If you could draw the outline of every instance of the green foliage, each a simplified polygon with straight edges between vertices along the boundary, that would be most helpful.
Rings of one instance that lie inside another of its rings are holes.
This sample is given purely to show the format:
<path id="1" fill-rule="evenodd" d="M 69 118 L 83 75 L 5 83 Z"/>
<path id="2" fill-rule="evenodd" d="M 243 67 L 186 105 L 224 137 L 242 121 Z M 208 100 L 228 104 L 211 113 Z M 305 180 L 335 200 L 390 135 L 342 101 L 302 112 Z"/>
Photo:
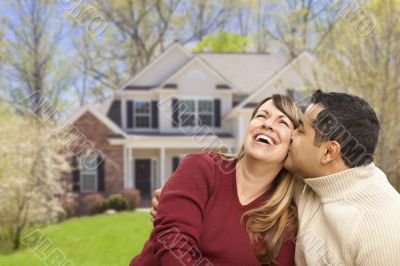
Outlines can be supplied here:
<path id="1" fill-rule="evenodd" d="M 192 50 L 194 52 L 244 52 L 248 50 L 252 42 L 247 38 L 240 35 L 222 30 L 219 30 L 216 35 L 209 35 L 204 37 Z"/>
<path id="2" fill-rule="evenodd" d="M 112 209 L 116 211 L 122 211 L 127 209 L 128 207 L 128 202 L 122 195 L 116 194 L 109 197 L 106 202 L 107 206 L 108 209 Z"/>
<path id="3" fill-rule="evenodd" d="M 124 189 L 121 194 L 126 200 L 128 204 L 128 210 L 135 210 L 138 205 L 139 205 L 140 199 L 140 192 L 139 190 L 134 188 L 129 188 L 131 189 Z"/>
<path id="4" fill-rule="evenodd" d="M 103 196 L 99 193 L 93 193 L 95 194 L 90 194 L 85 196 L 83 199 L 84 204 L 87 211 L 90 215 L 93 215 L 103 213 L 107 208 L 107 203 Z"/>

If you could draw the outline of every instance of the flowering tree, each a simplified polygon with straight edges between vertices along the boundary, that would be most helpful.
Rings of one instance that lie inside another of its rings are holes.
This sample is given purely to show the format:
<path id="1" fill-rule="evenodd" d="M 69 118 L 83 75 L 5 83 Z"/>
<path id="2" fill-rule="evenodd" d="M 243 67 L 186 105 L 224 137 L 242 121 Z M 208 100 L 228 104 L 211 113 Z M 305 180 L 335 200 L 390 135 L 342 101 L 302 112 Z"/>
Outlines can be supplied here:
<path id="1" fill-rule="evenodd" d="M 55 132 L 43 126 L 36 118 L 23 116 L 13 111 L 11 107 L 0 102 L 0 210 L 0 238 L 3 248 L 7 242 L 14 249 L 19 249 L 21 235 L 26 227 L 35 224 L 45 224 L 57 221 L 64 212 L 60 198 L 66 195 L 66 184 L 61 181 L 62 174 L 69 171 L 66 151 L 63 144 L 55 136 Z"/>

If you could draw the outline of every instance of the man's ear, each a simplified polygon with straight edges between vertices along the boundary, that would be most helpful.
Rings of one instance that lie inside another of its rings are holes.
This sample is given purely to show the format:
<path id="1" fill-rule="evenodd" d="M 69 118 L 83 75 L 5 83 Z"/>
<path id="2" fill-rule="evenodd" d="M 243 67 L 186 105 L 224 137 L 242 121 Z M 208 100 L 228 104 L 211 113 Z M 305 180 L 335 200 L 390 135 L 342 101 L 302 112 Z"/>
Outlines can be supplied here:
<path id="1" fill-rule="evenodd" d="M 321 159 L 321 163 L 324 164 L 330 163 L 331 162 L 339 158 L 340 158 L 341 154 L 340 153 L 340 144 L 336 141 L 327 141 L 327 143 L 325 145 L 324 153 Z"/>

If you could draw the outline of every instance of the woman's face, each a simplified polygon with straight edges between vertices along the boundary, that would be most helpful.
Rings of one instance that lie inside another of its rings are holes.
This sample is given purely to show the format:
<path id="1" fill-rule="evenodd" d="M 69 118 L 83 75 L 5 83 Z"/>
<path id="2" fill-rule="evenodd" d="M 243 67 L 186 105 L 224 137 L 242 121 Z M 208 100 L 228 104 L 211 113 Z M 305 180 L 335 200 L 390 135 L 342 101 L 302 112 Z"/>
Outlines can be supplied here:
<path id="1" fill-rule="evenodd" d="M 294 126 L 290 119 L 276 107 L 271 99 L 262 104 L 257 111 L 254 117 L 250 122 L 244 142 L 244 148 L 246 155 L 250 156 L 256 159 L 268 162 L 277 163 L 283 163 L 286 157 L 291 140 L 291 136 Z"/>

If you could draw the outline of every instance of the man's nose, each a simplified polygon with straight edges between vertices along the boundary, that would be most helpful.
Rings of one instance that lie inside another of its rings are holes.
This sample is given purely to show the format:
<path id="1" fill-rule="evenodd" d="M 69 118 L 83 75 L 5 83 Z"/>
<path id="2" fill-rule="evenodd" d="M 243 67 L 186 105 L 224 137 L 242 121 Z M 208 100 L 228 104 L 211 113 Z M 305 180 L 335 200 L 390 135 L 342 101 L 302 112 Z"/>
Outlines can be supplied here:
<path id="1" fill-rule="evenodd" d="M 291 136 L 291 141 L 293 141 L 293 140 L 297 134 L 297 129 L 296 129 L 292 131 Z"/>

